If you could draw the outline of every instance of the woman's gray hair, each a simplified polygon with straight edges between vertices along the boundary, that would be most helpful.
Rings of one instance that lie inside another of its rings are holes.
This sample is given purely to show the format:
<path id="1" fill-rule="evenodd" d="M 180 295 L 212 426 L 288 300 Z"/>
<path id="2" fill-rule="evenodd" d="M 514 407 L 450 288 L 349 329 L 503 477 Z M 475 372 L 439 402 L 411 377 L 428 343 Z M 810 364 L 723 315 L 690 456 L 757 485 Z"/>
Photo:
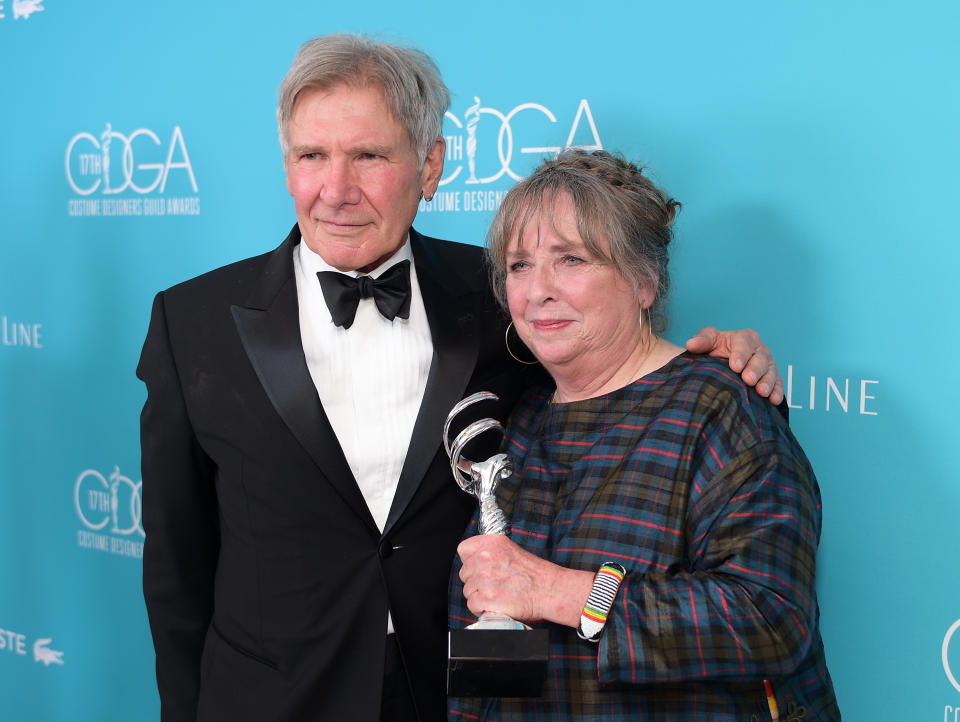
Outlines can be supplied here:
<path id="1" fill-rule="evenodd" d="M 589 252 L 594 256 L 613 265 L 637 290 L 651 288 L 655 290 L 650 312 L 654 331 L 661 332 L 666 327 L 666 317 L 661 308 L 669 286 L 668 247 L 673 235 L 671 226 L 681 205 L 655 186 L 643 173 L 643 169 L 621 157 L 604 151 L 589 152 L 578 149 L 569 149 L 540 165 L 532 174 L 515 185 L 503 199 L 487 236 L 487 252 L 492 288 L 499 303 L 506 309 L 507 248 L 512 238 L 517 236 L 522 244 L 526 226 L 543 216 L 550 218 L 557 198 L 567 195 L 572 201 L 579 234 Z"/>
<path id="2" fill-rule="evenodd" d="M 277 114 L 280 143 L 285 158 L 289 148 L 289 125 L 297 97 L 303 89 L 312 88 L 324 90 L 342 84 L 354 87 L 379 87 L 395 120 L 407 130 L 422 166 L 430 150 L 441 135 L 443 118 L 450 101 L 449 92 L 434 61 L 420 50 L 391 44 L 356 35 L 333 34 L 312 39 L 302 45 L 279 88 Z"/>

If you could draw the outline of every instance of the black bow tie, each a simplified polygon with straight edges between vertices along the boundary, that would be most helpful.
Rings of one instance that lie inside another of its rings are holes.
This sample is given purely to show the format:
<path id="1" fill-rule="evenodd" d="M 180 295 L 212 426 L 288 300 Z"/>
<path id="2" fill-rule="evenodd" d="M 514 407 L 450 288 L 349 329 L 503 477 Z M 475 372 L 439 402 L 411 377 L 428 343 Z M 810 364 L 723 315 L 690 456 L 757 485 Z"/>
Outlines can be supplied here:
<path id="1" fill-rule="evenodd" d="M 375 279 L 368 276 L 353 277 L 334 271 L 322 271 L 317 273 L 325 301 L 335 325 L 349 329 L 354 321 L 360 299 L 372 297 L 381 315 L 391 321 L 396 317 L 409 318 L 410 302 L 410 277 L 409 273 L 410 261 L 405 260 L 396 264 Z"/>

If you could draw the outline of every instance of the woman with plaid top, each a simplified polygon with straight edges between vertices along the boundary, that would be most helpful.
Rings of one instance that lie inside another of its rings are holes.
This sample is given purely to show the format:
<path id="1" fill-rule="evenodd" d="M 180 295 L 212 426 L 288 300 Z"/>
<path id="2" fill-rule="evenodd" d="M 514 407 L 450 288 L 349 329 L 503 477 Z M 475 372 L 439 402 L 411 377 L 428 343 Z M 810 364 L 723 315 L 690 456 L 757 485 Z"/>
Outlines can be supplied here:
<path id="1" fill-rule="evenodd" d="M 538 699 L 449 699 L 451 720 L 661 720 L 665 721 L 840 720 L 819 631 L 814 567 L 821 526 L 820 494 L 812 469 L 781 415 L 717 361 L 685 352 L 657 335 L 663 326 L 660 305 L 667 288 L 667 249 L 678 204 L 655 187 L 636 166 L 607 153 L 570 150 L 543 165 L 506 195 L 491 229 L 489 251 L 494 289 L 511 316 L 518 335 L 552 376 L 555 385 L 531 390 L 517 406 L 508 426 L 505 446 L 515 473 L 502 482 L 497 500 L 512 522 L 511 537 L 475 535 L 475 519 L 461 545 L 451 584 L 450 625 L 463 628 L 484 610 L 500 612 L 550 632 L 550 658 L 543 695 Z"/>

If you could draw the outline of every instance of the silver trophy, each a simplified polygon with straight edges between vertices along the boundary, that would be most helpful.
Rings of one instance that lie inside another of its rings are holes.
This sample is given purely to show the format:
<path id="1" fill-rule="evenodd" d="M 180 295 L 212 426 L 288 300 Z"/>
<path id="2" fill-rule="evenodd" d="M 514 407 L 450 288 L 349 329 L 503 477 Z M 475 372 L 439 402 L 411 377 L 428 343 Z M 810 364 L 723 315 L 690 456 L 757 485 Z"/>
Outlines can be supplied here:
<path id="1" fill-rule="evenodd" d="M 447 684 L 449 696 L 534 697 L 540 695 L 548 656 L 548 633 L 544 630 L 534 630 L 506 615 L 484 610 L 477 622 L 462 630 L 450 630 Z M 469 424 L 450 443 L 449 436 L 451 422 L 467 407 L 484 400 L 499 400 L 492 392 L 478 392 L 462 400 L 450 410 L 443 429 L 443 440 L 454 477 L 460 487 L 478 499 L 480 508 L 479 533 L 509 535 L 509 523 L 496 501 L 496 493 L 501 481 L 512 475 L 512 465 L 506 454 L 499 453 L 479 463 L 462 457 L 464 449 L 469 442 L 487 431 L 494 430 L 503 433 L 502 423 L 487 417 Z"/>
<path id="2" fill-rule="evenodd" d="M 454 477 L 462 489 L 478 498 L 480 505 L 479 530 L 481 534 L 509 534 L 509 525 L 503 512 L 497 505 L 495 495 L 501 481 L 511 475 L 513 469 L 505 453 L 498 454 L 482 462 L 474 462 L 463 458 L 462 453 L 468 443 L 486 431 L 493 430 L 503 433 L 502 423 L 489 417 L 472 423 L 458 434 L 451 445 L 449 441 L 449 429 L 454 418 L 470 405 L 485 400 L 499 400 L 495 394 L 486 391 L 476 393 L 462 400 L 453 407 L 447 417 L 443 433 L 444 443 Z"/>

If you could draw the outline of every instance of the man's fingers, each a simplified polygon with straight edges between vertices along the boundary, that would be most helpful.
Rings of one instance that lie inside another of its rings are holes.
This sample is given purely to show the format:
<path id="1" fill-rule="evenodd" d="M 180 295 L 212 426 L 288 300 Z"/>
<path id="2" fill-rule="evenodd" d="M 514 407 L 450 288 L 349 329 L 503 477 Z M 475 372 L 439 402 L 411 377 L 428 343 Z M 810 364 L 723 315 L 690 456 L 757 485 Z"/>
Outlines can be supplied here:
<path id="1" fill-rule="evenodd" d="M 707 354 L 716 358 L 727 359 L 729 366 L 734 372 L 739 373 L 745 384 L 755 387 L 760 396 L 768 397 L 773 404 L 780 404 L 784 397 L 783 383 L 770 350 L 765 346 L 757 333 L 750 329 L 735 331 L 720 331 L 713 327 L 705 327 L 685 343 L 689 352 Z"/>
<path id="2" fill-rule="evenodd" d="M 762 396 L 767 396 L 772 388 L 774 380 L 777 376 L 775 366 L 773 366 L 773 375 L 767 378 L 767 374 L 771 367 L 770 360 L 765 356 L 758 354 L 753 354 L 745 365 L 741 373 L 742 378 L 745 383 L 752 386 L 757 386 L 757 390 Z M 764 381 L 768 381 L 768 386 L 766 394 L 759 388 L 759 384 Z"/>
<path id="3" fill-rule="evenodd" d="M 785 395 L 783 381 L 776 368 L 771 368 L 767 373 L 758 386 L 772 386 L 768 399 L 775 405 L 779 405 L 783 400 Z M 766 395 L 762 390 L 761 395 Z M 774 379 L 771 381 L 771 375 Z"/>
<path id="4" fill-rule="evenodd" d="M 751 384 L 755 383 L 755 388 L 759 395 L 769 398 L 772 403 L 779 404 L 783 399 L 783 383 L 775 363 L 766 361 L 759 355 L 755 355 L 748 366 L 748 370 L 743 373 L 743 378 L 746 383 Z"/>
<path id="5" fill-rule="evenodd" d="M 772 358 L 761 341 L 757 333 L 749 329 L 745 329 L 738 331 L 721 332 L 724 343 L 718 342 L 717 346 L 724 346 L 729 348 L 730 366 L 732 370 L 742 373 L 747 384 L 755 384 L 763 375 L 766 371 L 766 364 L 772 363 Z M 752 379 L 746 377 L 747 372 L 751 375 Z"/>
<path id="6" fill-rule="evenodd" d="M 710 327 L 706 327 L 697 332 L 697 334 L 686 342 L 686 347 L 690 352 L 703 354 L 711 352 L 714 348 L 719 333 L 716 328 Z"/>

